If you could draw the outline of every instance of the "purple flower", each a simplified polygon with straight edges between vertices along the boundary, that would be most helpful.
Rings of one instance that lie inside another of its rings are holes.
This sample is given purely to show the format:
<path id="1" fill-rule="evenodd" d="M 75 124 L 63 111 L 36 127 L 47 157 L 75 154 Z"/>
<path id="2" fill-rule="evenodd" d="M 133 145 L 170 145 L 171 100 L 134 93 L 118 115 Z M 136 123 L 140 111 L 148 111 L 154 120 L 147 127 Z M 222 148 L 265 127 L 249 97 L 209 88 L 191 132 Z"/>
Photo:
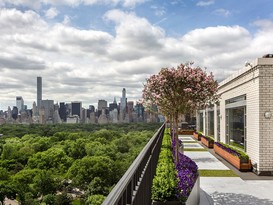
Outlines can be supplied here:
<path id="1" fill-rule="evenodd" d="M 183 154 L 179 153 L 178 157 L 179 159 L 177 165 L 176 163 L 177 176 L 178 180 L 177 195 L 178 200 L 182 201 L 186 201 L 193 187 L 198 176 L 198 168 L 195 162 L 190 159 L 190 158 Z M 174 140 L 172 142 L 172 146 L 173 150 L 172 151 L 174 155 L 175 153 L 175 149 L 176 141 Z"/>

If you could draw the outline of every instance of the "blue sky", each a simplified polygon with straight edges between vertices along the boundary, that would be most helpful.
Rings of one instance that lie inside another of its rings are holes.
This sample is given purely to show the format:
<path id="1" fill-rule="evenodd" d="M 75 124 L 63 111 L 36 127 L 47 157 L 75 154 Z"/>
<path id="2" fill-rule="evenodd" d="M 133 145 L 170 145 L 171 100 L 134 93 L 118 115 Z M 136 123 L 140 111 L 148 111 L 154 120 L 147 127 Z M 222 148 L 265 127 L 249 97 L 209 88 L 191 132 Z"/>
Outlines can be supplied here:
<path id="1" fill-rule="evenodd" d="M 141 92 L 146 78 L 159 71 L 162 67 L 173 66 L 190 61 L 213 72 L 216 78 L 220 81 L 242 68 L 246 61 L 252 61 L 265 54 L 273 52 L 273 0 L 224 0 L 131 0 L 0 0 L 0 43 L 1 47 L 0 56 L 0 109 L 6 110 L 8 106 L 15 106 L 15 96 L 22 96 L 29 107 L 36 101 L 36 76 L 43 76 L 43 99 L 54 99 L 55 102 L 80 100 L 86 108 L 90 104 L 97 105 L 98 99 L 105 99 L 110 103 L 116 96 L 119 100 L 123 86 L 127 89 L 128 100 L 136 100 L 141 98 Z"/>

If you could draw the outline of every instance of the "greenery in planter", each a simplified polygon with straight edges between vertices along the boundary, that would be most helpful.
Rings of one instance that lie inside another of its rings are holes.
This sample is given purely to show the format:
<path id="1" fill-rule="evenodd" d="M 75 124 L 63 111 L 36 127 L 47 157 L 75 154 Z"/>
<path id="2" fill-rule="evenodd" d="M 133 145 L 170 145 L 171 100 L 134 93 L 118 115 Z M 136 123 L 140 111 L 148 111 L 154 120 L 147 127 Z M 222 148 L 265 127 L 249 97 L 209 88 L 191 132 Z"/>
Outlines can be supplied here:
<path id="1" fill-rule="evenodd" d="M 175 167 L 171 150 L 171 144 L 170 137 L 167 131 L 166 130 L 163 138 L 161 150 L 156 171 L 156 174 L 153 180 L 152 193 L 152 200 L 155 201 L 161 201 L 163 202 L 176 199 L 178 180 L 176 176 L 177 174 Z"/>
<path id="2" fill-rule="evenodd" d="M 200 131 L 196 131 L 196 132 L 198 135 L 202 135 L 204 134 Z"/>
<path id="3" fill-rule="evenodd" d="M 230 142 L 230 145 L 238 149 L 243 150 L 244 150 L 244 146 L 234 142 Z"/>
<path id="4" fill-rule="evenodd" d="M 156 174 L 153 180 L 152 193 L 152 197 L 153 201 L 165 202 L 168 201 L 178 201 L 185 202 L 190 194 L 198 176 L 198 168 L 196 164 L 188 157 L 180 153 L 178 159 L 180 160 L 176 164 L 176 168 L 174 161 L 175 149 L 176 145 L 174 139 L 171 147 L 171 141 L 170 136 L 166 130 L 163 139 L 162 146 L 156 171 Z"/>
<path id="5" fill-rule="evenodd" d="M 215 142 L 216 145 L 221 148 L 234 155 L 239 157 L 240 159 L 245 161 L 248 162 L 249 158 L 249 156 L 244 152 L 231 146 L 221 142 Z"/>

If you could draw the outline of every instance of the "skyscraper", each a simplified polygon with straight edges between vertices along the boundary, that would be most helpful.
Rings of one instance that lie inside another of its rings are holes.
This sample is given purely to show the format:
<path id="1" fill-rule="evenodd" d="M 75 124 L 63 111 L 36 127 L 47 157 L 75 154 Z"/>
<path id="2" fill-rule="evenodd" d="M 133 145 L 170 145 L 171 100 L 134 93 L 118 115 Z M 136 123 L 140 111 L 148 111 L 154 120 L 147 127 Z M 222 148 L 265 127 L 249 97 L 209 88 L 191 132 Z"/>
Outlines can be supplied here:
<path id="1" fill-rule="evenodd" d="M 54 110 L 54 100 L 42 100 L 41 103 L 41 107 L 39 107 L 44 109 L 44 113 L 45 121 L 50 120 L 54 119 L 53 118 Z"/>
<path id="2" fill-rule="evenodd" d="M 120 100 L 120 110 L 125 112 L 126 111 L 127 101 L 126 94 L 126 90 L 127 89 L 123 88 L 122 93 L 122 98 Z"/>
<path id="3" fill-rule="evenodd" d="M 22 97 L 23 96 L 16 96 L 16 107 L 18 108 L 18 112 L 22 112 L 20 111 L 24 110 L 24 101 Z"/>
<path id="4" fill-rule="evenodd" d="M 113 103 L 110 103 L 109 106 L 109 111 L 113 111 L 114 109 L 118 109 L 118 105 L 117 104 L 116 99 L 115 97 Z"/>
<path id="5" fill-rule="evenodd" d="M 72 110 L 72 116 L 75 115 L 77 115 L 81 120 L 82 116 L 82 102 L 74 101 L 75 102 L 71 102 Z"/>
<path id="6" fill-rule="evenodd" d="M 42 94 L 42 77 L 37 77 L 37 106 L 39 110 L 41 108 Z"/>
<path id="7" fill-rule="evenodd" d="M 64 102 L 62 102 L 60 103 L 59 114 L 61 119 L 65 122 L 66 122 L 67 115 L 66 114 L 66 107 Z"/>
<path id="8" fill-rule="evenodd" d="M 105 100 L 98 100 L 98 110 L 97 114 L 98 118 L 102 113 L 103 108 L 105 110 L 105 114 L 108 114 L 107 101 Z"/>
<path id="9" fill-rule="evenodd" d="M 107 107 L 107 101 L 105 100 L 98 100 L 98 110 L 101 111 L 103 110 L 101 109 L 106 109 Z"/>

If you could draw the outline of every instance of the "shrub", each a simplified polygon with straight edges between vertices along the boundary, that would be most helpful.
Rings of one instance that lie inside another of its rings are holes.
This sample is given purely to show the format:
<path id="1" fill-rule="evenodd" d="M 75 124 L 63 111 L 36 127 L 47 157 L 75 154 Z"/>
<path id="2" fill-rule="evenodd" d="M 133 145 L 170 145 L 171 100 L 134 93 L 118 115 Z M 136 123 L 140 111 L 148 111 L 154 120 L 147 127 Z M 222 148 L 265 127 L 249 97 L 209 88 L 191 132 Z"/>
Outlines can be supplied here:
<path id="1" fill-rule="evenodd" d="M 167 133 L 167 131 L 166 130 L 163 139 L 162 144 L 155 176 L 153 180 L 152 191 L 152 199 L 155 201 L 162 201 L 162 202 L 170 200 L 174 200 L 176 199 L 177 191 L 178 181 L 176 177 L 177 173 L 175 169 L 173 158 L 171 151 L 171 142 L 170 137 Z"/>
<path id="2" fill-rule="evenodd" d="M 196 164 L 188 157 L 180 153 L 179 154 L 179 161 L 175 167 L 174 160 L 174 149 L 170 149 L 175 147 L 175 141 L 174 139 L 171 145 L 170 135 L 165 132 L 162 143 L 162 146 L 156 171 L 156 175 L 153 180 L 152 193 L 152 199 L 155 201 L 160 201 L 162 202 L 174 200 L 179 201 L 186 201 L 191 192 L 192 189 L 198 176 L 198 168 Z"/>

